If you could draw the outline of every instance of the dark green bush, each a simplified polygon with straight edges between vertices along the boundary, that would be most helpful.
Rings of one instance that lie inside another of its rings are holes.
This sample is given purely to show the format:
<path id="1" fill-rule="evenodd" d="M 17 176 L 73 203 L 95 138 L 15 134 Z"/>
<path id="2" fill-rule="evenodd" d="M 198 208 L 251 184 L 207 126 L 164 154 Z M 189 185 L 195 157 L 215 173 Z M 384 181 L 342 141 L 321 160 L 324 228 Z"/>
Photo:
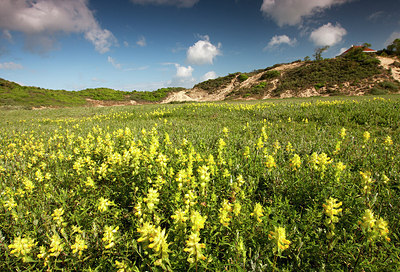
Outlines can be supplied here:
<path id="1" fill-rule="evenodd" d="M 266 72 L 261 76 L 261 78 L 259 79 L 264 80 L 268 80 L 272 79 L 277 78 L 280 76 L 280 72 L 275 70 L 270 70 Z"/>
<path id="2" fill-rule="evenodd" d="M 248 79 L 250 77 L 246 74 L 241 74 L 238 76 L 238 80 L 241 82 L 242 82 Z"/>
<path id="3" fill-rule="evenodd" d="M 369 91 L 369 94 L 374 95 L 383 95 L 388 93 L 388 91 L 384 89 L 373 87 L 375 88 L 371 88 Z"/>
<path id="4" fill-rule="evenodd" d="M 393 92 L 398 90 L 399 87 L 394 83 L 389 81 L 385 81 L 380 83 L 379 82 L 379 87 L 380 87 L 386 90 L 391 91 Z"/>

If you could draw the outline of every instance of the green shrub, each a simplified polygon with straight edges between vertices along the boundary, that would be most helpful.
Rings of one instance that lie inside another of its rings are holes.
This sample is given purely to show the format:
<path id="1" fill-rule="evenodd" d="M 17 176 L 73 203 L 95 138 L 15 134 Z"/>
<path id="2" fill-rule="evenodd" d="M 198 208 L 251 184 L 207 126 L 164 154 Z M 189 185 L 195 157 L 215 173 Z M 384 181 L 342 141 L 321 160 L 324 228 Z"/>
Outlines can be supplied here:
<path id="1" fill-rule="evenodd" d="M 374 87 L 369 90 L 369 94 L 374 95 L 383 95 L 388 93 L 389 92 L 385 89 L 377 88 L 378 87 Z"/>
<path id="2" fill-rule="evenodd" d="M 248 79 L 250 77 L 246 74 L 241 74 L 238 76 L 238 80 L 241 82 L 242 82 Z"/>
<path id="3" fill-rule="evenodd" d="M 280 72 L 276 70 L 270 70 L 266 72 L 261 76 L 261 78 L 259 79 L 264 80 L 268 80 L 276 78 L 280 76 Z"/>
<path id="4" fill-rule="evenodd" d="M 236 77 L 238 73 L 232 73 L 234 74 L 230 74 L 224 77 L 220 77 L 215 79 L 211 79 L 197 84 L 193 87 L 195 88 L 199 88 L 209 92 L 207 93 L 211 93 L 217 89 L 222 88 L 226 86 Z"/>
<path id="5" fill-rule="evenodd" d="M 398 90 L 399 87 L 394 83 L 389 81 L 385 81 L 380 83 L 379 82 L 379 87 L 380 87 L 386 90 L 391 91 L 393 92 Z"/>

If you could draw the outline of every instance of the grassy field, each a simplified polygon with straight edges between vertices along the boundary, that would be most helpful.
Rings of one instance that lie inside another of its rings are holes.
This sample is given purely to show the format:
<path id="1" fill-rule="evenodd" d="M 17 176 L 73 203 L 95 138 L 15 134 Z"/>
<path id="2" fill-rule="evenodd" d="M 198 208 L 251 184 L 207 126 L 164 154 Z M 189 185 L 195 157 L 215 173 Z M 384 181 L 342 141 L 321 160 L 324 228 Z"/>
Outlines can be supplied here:
<path id="1" fill-rule="evenodd" d="M 243 102 L 152 105 L 118 107 L 29 110 L 0 110 L 0 271 L 315 271 L 400 271 L 399 215 L 400 211 L 400 95 L 378 97 L 315 98 Z"/>

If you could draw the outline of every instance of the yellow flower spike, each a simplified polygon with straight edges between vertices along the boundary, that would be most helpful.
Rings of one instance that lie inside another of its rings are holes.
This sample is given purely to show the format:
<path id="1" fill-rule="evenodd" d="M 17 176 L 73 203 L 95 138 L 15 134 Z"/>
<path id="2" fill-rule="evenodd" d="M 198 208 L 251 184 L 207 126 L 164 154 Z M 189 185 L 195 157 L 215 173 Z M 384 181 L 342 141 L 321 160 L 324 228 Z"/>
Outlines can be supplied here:
<path id="1" fill-rule="evenodd" d="M 298 154 L 294 154 L 292 158 L 290 160 L 290 166 L 291 166 L 293 171 L 296 171 L 299 167 L 300 169 L 301 163 L 301 159 L 299 155 Z"/>
<path id="2" fill-rule="evenodd" d="M 266 158 L 265 165 L 268 169 L 270 169 L 274 167 L 276 167 L 276 165 L 274 157 L 270 155 L 266 155 L 265 158 Z"/>
<path id="3" fill-rule="evenodd" d="M 226 127 L 224 127 L 222 131 L 225 137 L 228 137 L 229 129 Z"/>
<path id="4" fill-rule="evenodd" d="M 27 261 L 28 254 L 30 253 L 32 249 L 36 244 L 33 238 L 27 237 L 22 238 L 19 236 L 15 238 L 12 244 L 8 245 L 8 248 L 12 249 L 10 253 L 15 256 L 18 257 L 22 257 L 24 262 Z"/>
<path id="5" fill-rule="evenodd" d="M 149 222 L 145 222 L 141 227 L 137 228 L 137 232 L 140 233 L 140 237 L 136 240 L 139 242 L 142 242 L 149 241 L 149 240 L 152 236 L 155 230 L 155 226 L 151 223 Z"/>
<path id="6" fill-rule="evenodd" d="M 71 249 L 72 249 L 74 254 L 77 253 L 78 253 L 79 257 L 82 256 L 83 251 L 88 248 L 88 247 L 85 242 L 85 241 L 80 234 L 75 236 L 75 242 L 72 246 L 71 244 Z"/>
<path id="7" fill-rule="evenodd" d="M 338 215 L 342 212 L 342 209 L 340 207 L 342 206 L 342 202 L 338 202 L 338 200 L 334 198 L 330 197 L 330 198 L 326 200 L 326 204 L 321 205 L 324 207 L 324 212 L 328 218 L 327 220 L 327 224 L 330 225 L 338 222 L 339 220 L 337 216 Z"/>
<path id="8" fill-rule="evenodd" d="M 118 226 L 114 228 L 114 226 L 105 226 L 102 241 L 106 243 L 105 248 L 106 249 L 112 248 L 115 244 L 115 239 L 116 234 L 119 229 L 119 226 Z"/>
<path id="9" fill-rule="evenodd" d="M 249 216 L 256 217 L 257 220 L 260 224 L 262 221 L 261 217 L 265 215 L 263 214 L 264 210 L 261 204 L 260 203 L 256 203 L 256 205 L 255 205 L 253 213 L 249 214 L 251 215 Z"/>
<path id="10" fill-rule="evenodd" d="M 286 237 L 285 228 L 281 227 L 276 227 L 275 225 L 275 231 L 271 231 L 269 235 L 270 240 L 274 240 L 276 247 L 274 247 L 274 251 L 279 253 L 278 254 L 280 255 L 283 251 L 287 249 L 291 243 L 291 241 L 287 240 Z"/>
<path id="11" fill-rule="evenodd" d="M 189 238 L 186 242 L 187 247 L 183 249 L 185 252 L 189 252 L 188 263 L 193 263 L 197 262 L 201 260 L 205 260 L 207 258 L 203 255 L 202 251 L 205 247 L 205 243 L 199 243 L 201 239 L 200 240 L 200 235 L 198 231 L 194 231 L 196 232 L 191 232 Z"/>
<path id="12" fill-rule="evenodd" d="M 346 131 L 348 131 L 344 128 L 342 128 L 339 135 L 340 135 L 341 138 L 344 139 L 346 135 Z"/>
<path id="13" fill-rule="evenodd" d="M 376 220 L 373 213 L 370 209 L 366 209 L 362 218 L 364 220 L 361 222 L 361 226 L 363 229 L 363 230 L 368 232 L 372 230 L 374 228 Z"/>
<path id="14" fill-rule="evenodd" d="M 375 228 L 377 232 L 378 232 L 381 237 L 385 238 L 386 241 L 390 242 L 390 238 L 388 237 L 389 231 L 388 227 L 387 229 L 388 224 L 384 219 L 380 218 L 377 220 L 376 221 Z"/>
<path id="15" fill-rule="evenodd" d="M 157 190 L 152 188 L 149 188 L 148 192 L 147 197 L 143 198 L 143 201 L 146 203 L 149 210 L 151 213 L 155 208 L 155 207 L 159 202 L 159 194 Z"/>
<path id="16" fill-rule="evenodd" d="M 55 256 L 55 257 L 59 256 L 59 255 L 63 250 L 65 245 L 66 244 L 62 243 L 62 239 L 60 238 L 58 234 L 54 234 L 51 239 L 50 252 L 51 252 L 50 256 Z"/>
<path id="17" fill-rule="evenodd" d="M 363 138 L 365 144 L 366 143 L 369 141 L 370 137 L 370 133 L 367 131 L 366 130 L 363 134 Z"/>
<path id="18" fill-rule="evenodd" d="M 221 208 L 220 209 L 220 216 L 219 214 L 220 219 L 220 223 L 224 226 L 226 227 L 229 226 L 229 222 L 230 222 L 232 217 L 230 214 L 232 211 L 232 206 L 229 202 L 228 200 L 224 200 Z"/>
<path id="19" fill-rule="evenodd" d="M 167 240 L 167 235 L 165 234 L 166 230 L 164 228 L 162 231 L 160 226 L 157 228 L 156 228 L 152 234 L 152 237 L 148 239 L 151 243 L 147 246 L 152 249 L 156 252 L 160 252 L 162 250 L 164 242 L 165 244 Z"/>
<path id="20" fill-rule="evenodd" d="M 62 216 L 64 213 L 64 212 L 63 208 L 58 208 L 60 209 L 55 209 L 53 213 L 52 212 L 52 216 L 54 220 L 55 221 L 56 221 L 59 226 L 62 225 L 64 220 Z"/>
<path id="21" fill-rule="evenodd" d="M 98 207 L 97 207 L 100 212 L 104 212 L 107 211 L 109 206 L 113 205 L 115 204 L 111 201 L 109 201 L 109 200 L 102 197 L 101 197 L 98 202 Z"/>
<path id="22" fill-rule="evenodd" d="M 171 216 L 172 219 L 174 219 L 174 224 L 180 225 L 185 223 L 188 219 L 187 215 L 187 211 L 183 211 L 180 209 L 176 211 L 175 211 L 174 215 Z"/>
<path id="23" fill-rule="evenodd" d="M 390 136 L 387 136 L 385 139 L 384 143 L 386 146 L 386 148 L 387 150 L 389 146 L 393 145 L 393 142 Z"/>
<path id="24" fill-rule="evenodd" d="M 196 232 L 204 228 L 204 224 L 207 218 L 207 216 L 203 216 L 197 211 L 193 211 L 190 217 L 190 218 L 192 225 L 192 230 Z"/>

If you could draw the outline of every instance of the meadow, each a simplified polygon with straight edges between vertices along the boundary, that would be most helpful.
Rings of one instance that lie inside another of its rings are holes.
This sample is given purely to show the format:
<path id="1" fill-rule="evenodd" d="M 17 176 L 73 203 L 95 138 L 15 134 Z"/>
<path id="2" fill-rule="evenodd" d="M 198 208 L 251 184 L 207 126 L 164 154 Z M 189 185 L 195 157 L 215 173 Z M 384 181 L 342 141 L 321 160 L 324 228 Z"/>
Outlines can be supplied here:
<path id="1" fill-rule="evenodd" d="M 400 215 L 400 95 L 382 96 L 318 98 L 220 103 L 201 103 L 92 108 L 88 107 L 33 110 L 0 110 L 0 271 L 330 271 L 400 271 Z"/>

